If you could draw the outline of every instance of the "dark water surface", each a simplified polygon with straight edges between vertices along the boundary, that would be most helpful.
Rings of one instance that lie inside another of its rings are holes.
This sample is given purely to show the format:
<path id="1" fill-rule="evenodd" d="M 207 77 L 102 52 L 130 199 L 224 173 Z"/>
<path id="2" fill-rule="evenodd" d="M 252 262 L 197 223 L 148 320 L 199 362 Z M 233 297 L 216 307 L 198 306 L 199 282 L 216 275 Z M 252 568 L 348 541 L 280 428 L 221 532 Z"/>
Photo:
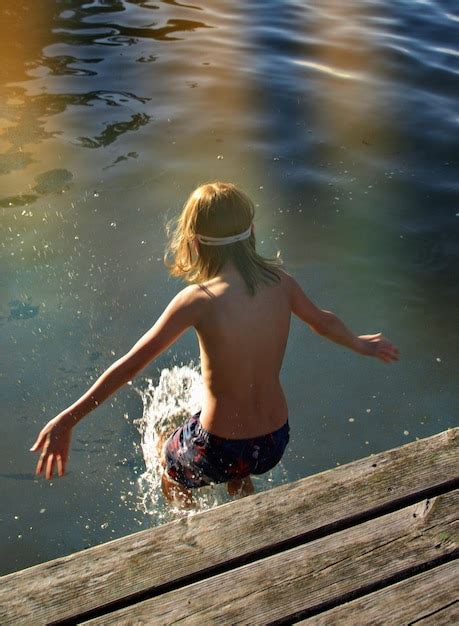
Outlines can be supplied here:
<path id="1" fill-rule="evenodd" d="M 34 478 L 36 456 L 28 451 L 41 427 L 78 397 L 151 326 L 181 285 L 168 277 L 162 262 L 165 220 L 176 214 L 192 187 L 207 180 L 220 179 L 238 182 L 257 202 L 256 223 L 259 249 L 268 256 L 281 249 L 286 265 L 320 307 L 334 311 L 358 334 L 383 331 L 400 348 L 402 360 L 391 365 L 365 359 L 317 336 L 294 319 L 282 377 L 289 403 L 292 434 L 281 476 L 275 473 L 271 484 L 289 481 L 441 431 L 458 423 L 458 236 L 457 155 L 459 50 L 457 46 L 459 15 L 455 2 L 309 1 L 237 2 L 226 0 L 155 1 L 101 0 L 94 2 L 4 0 L 1 5 L 0 70 L 1 351 L 0 528 L 0 575 L 146 528 L 167 518 L 140 509 L 141 487 L 137 478 L 146 466 L 135 421 L 143 414 L 141 397 L 127 386 L 75 428 L 67 477 L 50 482 Z M 189 332 L 137 378 L 157 380 L 160 370 L 198 357 L 194 335 Z"/>

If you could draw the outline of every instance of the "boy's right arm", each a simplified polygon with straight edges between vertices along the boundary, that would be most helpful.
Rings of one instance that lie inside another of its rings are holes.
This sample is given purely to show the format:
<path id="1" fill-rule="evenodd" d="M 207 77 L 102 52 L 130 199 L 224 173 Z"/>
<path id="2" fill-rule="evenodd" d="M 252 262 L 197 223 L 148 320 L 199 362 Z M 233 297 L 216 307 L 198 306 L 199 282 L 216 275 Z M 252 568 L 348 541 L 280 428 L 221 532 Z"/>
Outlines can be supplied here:
<path id="1" fill-rule="evenodd" d="M 96 381 L 88 391 L 69 407 L 47 423 L 40 432 L 31 450 L 35 452 L 41 451 L 35 474 L 40 475 L 44 468 L 46 479 L 52 479 L 54 468 L 57 466 L 59 476 L 64 475 L 70 443 L 72 427 L 87 414 L 98 406 L 127 382 L 133 379 L 137 373 L 174 342 L 188 328 L 198 322 L 200 315 L 199 303 L 194 295 L 196 288 L 191 286 L 182 290 L 170 303 L 151 329 L 145 333 L 127 353 L 111 365 Z"/>
<path id="2" fill-rule="evenodd" d="M 399 350 L 380 333 L 369 335 L 356 335 L 347 328 L 340 318 L 330 311 L 319 309 L 305 294 L 294 278 L 287 274 L 288 287 L 292 312 L 312 328 L 315 332 L 360 354 L 370 356 L 374 356 L 387 363 L 399 359 Z"/>

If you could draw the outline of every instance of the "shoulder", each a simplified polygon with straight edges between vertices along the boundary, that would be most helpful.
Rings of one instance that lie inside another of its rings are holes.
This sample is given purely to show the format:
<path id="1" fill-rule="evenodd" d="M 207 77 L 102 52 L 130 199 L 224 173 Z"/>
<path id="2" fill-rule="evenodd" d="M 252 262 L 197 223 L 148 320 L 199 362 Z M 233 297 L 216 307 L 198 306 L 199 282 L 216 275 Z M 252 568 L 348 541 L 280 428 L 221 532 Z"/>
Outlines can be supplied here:
<path id="1" fill-rule="evenodd" d="M 179 313 L 186 315 L 189 320 L 190 325 L 196 325 L 202 316 L 202 310 L 205 298 L 203 293 L 199 286 L 199 285 L 192 284 L 182 289 L 171 301 L 168 307 L 172 312 Z"/>
<path id="2" fill-rule="evenodd" d="M 192 304 L 199 296 L 200 291 L 199 286 L 195 284 L 191 284 L 184 288 L 179 292 L 177 294 L 174 299 L 183 304 Z"/>
<path id="3" fill-rule="evenodd" d="M 182 308 L 191 309 L 196 307 L 203 300 L 202 291 L 198 285 L 193 284 L 184 288 L 174 296 L 174 297 L 171 301 L 169 306 L 173 306 L 175 308 Z"/>
<path id="4" fill-rule="evenodd" d="M 290 305 L 292 312 L 302 319 L 304 321 L 311 324 L 318 324 L 322 317 L 323 312 L 311 301 L 295 278 L 286 272 L 282 270 L 282 280 Z"/>
<path id="5" fill-rule="evenodd" d="M 291 299 L 294 296 L 298 289 L 302 290 L 301 289 L 295 278 L 283 269 L 279 268 L 276 268 L 276 273 L 279 275 L 281 284 L 283 288 Z"/>

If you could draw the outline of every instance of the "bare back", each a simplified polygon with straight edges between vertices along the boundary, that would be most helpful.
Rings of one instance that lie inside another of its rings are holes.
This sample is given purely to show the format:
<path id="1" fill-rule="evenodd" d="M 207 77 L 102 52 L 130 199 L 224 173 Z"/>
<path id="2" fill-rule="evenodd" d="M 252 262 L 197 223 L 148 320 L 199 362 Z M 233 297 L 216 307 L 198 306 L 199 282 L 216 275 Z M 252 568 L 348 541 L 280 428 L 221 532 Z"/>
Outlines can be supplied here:
<path id="1" fill-rule="evenodd" d="M 203 427 L 212 433 L 222 437 L 235 439 L 259 436 L 272 432 L 284 424 L 288 416 L 287 403 L 279 381 L 279 376 L 289 332 L 291 310 L 288 287 L 281 271 L 281 281 L 260 285 L 255 296 L 250 296 L 241 275 L 235 270 L 229 270 L 223 274 L 199 286 L 197 294 L 200 304 L 200 322 L 195 326 L 200 346 L 202 375 L 204 386 L 204 397 L 200 420 Z"/>

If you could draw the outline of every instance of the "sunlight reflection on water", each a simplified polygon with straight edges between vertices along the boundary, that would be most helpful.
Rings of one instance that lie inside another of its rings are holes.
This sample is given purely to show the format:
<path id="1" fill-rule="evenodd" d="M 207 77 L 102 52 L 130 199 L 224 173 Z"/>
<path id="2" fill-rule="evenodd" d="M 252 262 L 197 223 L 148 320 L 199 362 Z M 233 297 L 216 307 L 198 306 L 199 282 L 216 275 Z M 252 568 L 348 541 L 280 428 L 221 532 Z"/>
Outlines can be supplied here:
<path id="1" fill-rule="evenodd" d="M 197 390 L 198 372 L 193 364 L 174 369 L 175 359 L 198 360 L 196 338 L 187 333 L 146 371 L 146 390 L 123 389 L 78 426 L 67 477 L 47 484 L 33 477 L 34 464 L 26 451 L 43 424 L 78 398 L 101 373 L 149 329 L 182 285 L 168 278 L 162 260 L 166 239 L 164 223 L 176 215 L 193 186 L 210 179 L 231 180 L 245 189 L 256 203 L 257 248 L 264 256 L 274 256 L 280 247 L 286 266 L 317 305 L 337 313 L 355 332 L 383 332 L 401 348 L 402 360 L 392 368 L 364 360 L 320 339 L 293 319 L 282 375 L 293 433 L 281 467 L 254 481 L 257 491 L 438 432 L 457 422 L 458 259 L 457 138 L 458 16 L 453 0 L 418 3 L 363 0 L 233 2 L 229 0 L 152 1 L 4 0 L 0 3 L 0 155 L 1 351 L 6 357 L 2 383 L 0 463 L 2 574 L 174 518 L 161 496 L 153 438 L 166 417 L 181 419 L 198 408 L 184 387 L 187 380 Z M 227 500 L 223 488 L 214 488 L 203 507 Z M 171 394 L 165 401 L 157 387 Z"/>

